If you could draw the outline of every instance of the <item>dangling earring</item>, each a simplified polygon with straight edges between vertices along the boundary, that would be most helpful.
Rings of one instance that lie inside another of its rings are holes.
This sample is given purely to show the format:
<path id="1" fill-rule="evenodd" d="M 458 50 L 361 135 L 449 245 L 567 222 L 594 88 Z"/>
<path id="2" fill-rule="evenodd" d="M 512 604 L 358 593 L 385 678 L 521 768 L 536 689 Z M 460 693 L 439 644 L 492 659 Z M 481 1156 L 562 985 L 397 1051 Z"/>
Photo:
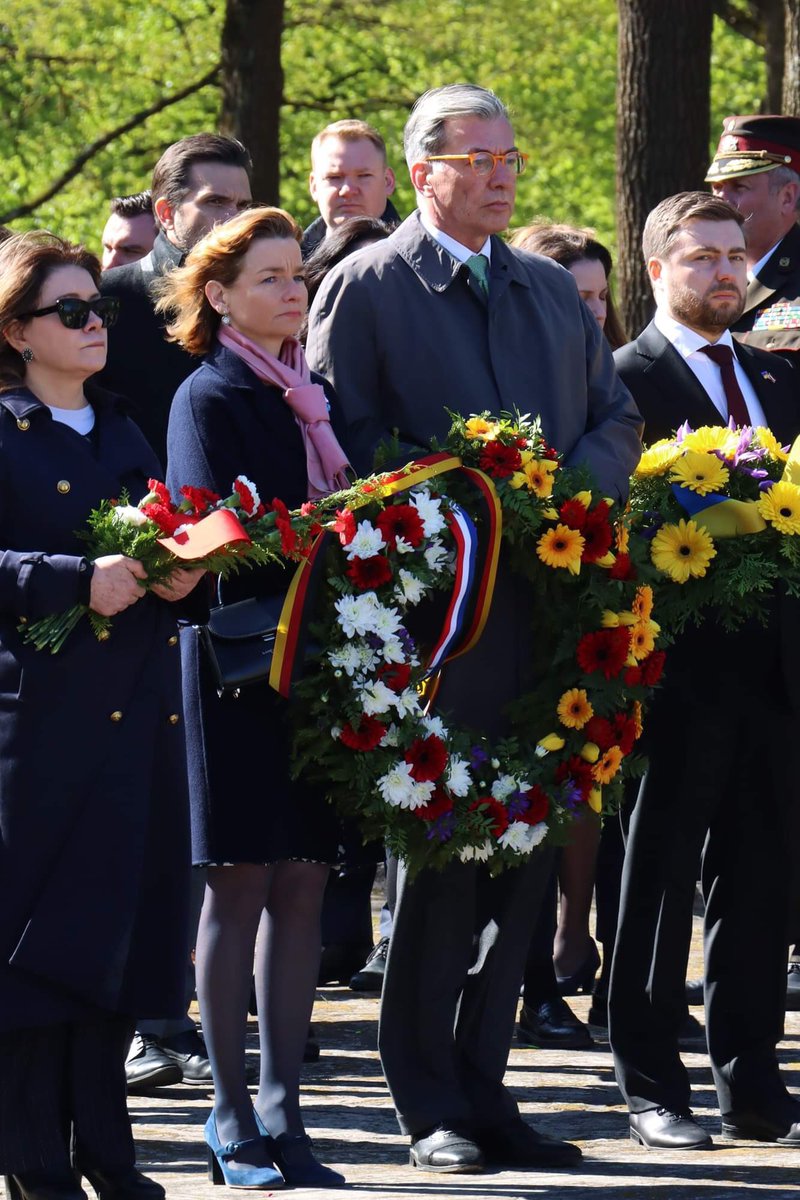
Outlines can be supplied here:
<path id="1" fill-rule="evenodd" d="M 231 322 L 230 316 L 227 312 L 223 312 L 221 318 L 221 323 L 226 326 L 230 326 Z"/>
<path id="2" fill-rule="evenodd" d="M 32 362 L 34 358 L 33 352 L 30 347 L 26 346 L 21 352 L 21 356 L 24 362 L 28 364 Z"/>

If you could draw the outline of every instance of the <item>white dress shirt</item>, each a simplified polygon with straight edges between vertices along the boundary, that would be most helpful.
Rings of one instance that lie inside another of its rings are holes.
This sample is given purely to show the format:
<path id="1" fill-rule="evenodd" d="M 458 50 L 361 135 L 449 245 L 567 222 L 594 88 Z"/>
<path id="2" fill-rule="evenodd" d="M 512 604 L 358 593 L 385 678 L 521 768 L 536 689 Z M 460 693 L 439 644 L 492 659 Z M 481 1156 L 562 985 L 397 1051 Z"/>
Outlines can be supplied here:
<path id="1" fill-rule="evenodd" d="M 475 252 L 471 250 L 441 230 L 432 225 L 424 214 L 420 213 L 420 219 L 425 231 L 460 263 L 465 263 L 474 256 Z M 479 253 L 483 255 L 491 262 L 491 240 L 488 236 Z"/>
<path id="2" fill-rule="evenodd" d="M 725 330 L 721 337 L 713 343 L 673 318 L 662 308 L 658 308 L 654 320 L 656 327 L 684 360 L 710 398 L 724 422 L 728 422 L 728 406 L 723 384 L 720 367 L 701 350 L 706 345 L 727 345 L 733 350 L 735 375 L 745 401 L 750 419 L 750 424 L 754 426 L 766 426 L 767 422 L 761 405 L 753 386 L 736 357 L 734 342 L 729 330 Z"/>

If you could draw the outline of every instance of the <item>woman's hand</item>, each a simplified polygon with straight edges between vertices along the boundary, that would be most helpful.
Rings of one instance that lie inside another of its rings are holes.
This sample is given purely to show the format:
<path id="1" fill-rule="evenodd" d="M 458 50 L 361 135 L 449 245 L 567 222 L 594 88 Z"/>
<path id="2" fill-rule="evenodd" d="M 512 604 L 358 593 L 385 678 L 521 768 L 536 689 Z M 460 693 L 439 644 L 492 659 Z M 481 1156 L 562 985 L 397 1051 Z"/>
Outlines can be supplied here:
<path id="1" fill-rule="evenodd" d="M 95 559 L 90 588 L 89 608 L 103 616 L 111 617 L 132 605 L 144 595 L 144 590 L 137 581 L 146 579 L 146 572 L 140 561 L 121 555 L 109 555 Z"/>
<path id="2" fill-rule="evenodd" d="M 157 596 L 166 601 L 177 601 L 182 599 L 190 593 L 199 582 L 205 573 L 204 569 L 194 568 L 176 568 L 163 583 L 153 586 L 150 590 Z"/>

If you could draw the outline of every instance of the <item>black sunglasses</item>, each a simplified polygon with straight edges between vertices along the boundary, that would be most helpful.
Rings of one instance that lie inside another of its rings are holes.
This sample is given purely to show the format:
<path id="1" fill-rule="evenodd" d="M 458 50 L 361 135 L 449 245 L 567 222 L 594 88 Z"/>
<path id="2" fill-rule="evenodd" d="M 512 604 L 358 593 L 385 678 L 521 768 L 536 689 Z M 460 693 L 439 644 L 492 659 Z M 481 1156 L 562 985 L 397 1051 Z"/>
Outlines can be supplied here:
<path id="1" fill-rule="evenodd" d="M 57 313 L 62 324 L 69 329 L 85 328 L 91 312 L 100 318 L 103 327 L 107 328 L 115 325 L 119 312 L 119 297 L 99 297 L 90 301 L 72 297 L 58 299 L 54 305 L 20 314 L 19 319 L 23 320 Z"/>

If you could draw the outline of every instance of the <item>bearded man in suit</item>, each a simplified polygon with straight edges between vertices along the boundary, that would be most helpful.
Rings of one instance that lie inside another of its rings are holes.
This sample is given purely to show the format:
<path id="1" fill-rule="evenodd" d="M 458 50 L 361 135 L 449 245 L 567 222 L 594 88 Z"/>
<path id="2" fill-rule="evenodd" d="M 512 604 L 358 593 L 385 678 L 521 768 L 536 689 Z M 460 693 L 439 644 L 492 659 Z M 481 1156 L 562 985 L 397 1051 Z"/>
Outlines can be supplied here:
<path id="1" fill-rule="evenodd" d="M 678 1052 L 678 1032 L 685 1013 L 684 986 L 698 866 L 705 900 L 705 998 L 708 1047 L 722 1118 L 722 1136 L 800 1145 L 800 1104 L 788 1092 L 778 1069 L 776 1047 L 783 1033 L 787 941 L 785 923 L 774 915 L 787 912 L 788 867 L 786 851 L 789 809 L 798 800 L 790 751 L 796 733 L 800 694 L 792 668 L 796 660 L 797 607 L 784 596 L 764 597 L 766 625 L 746 624 L 732 636 L 710 622 L 681 634 L 668 654 L 666 683 L 653 702 L 645 733 L 649 767 L 631 816 L 609 1002 L 610 1038 L 618 1081 L 630 1111 L 631 1137 L 646 1147 L 688 1150 L 710 1148 L 712 1139 L 691 1115 L 689 1077 Z M 615 363 L 644 417 L 646 443 L 665 437 L 681 425 L 768 425 L 783 444 L 800 433 L 800 411 L 795 370 L 780 357 L 732 340 L 729 330 L 742 313 L 748 279 L 743 216 L 720 197 L 692 191 L 666 199 L 648 216 L 643 237 L 644 256 L 657 303 L 656 317 L 638 338 L 616 352 Z"/>

